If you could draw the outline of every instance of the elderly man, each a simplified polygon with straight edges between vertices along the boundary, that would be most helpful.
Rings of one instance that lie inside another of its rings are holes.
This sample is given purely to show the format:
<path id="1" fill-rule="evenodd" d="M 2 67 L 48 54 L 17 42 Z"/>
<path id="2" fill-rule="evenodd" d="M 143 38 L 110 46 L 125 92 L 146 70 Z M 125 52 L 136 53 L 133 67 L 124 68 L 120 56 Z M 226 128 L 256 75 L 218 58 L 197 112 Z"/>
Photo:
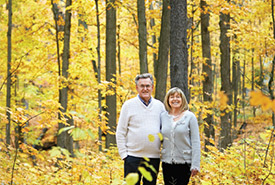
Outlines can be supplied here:
<path id="1" fill-rule="evenodd" d="M 157 180 L 158 170 L 159 172 L 160 154 L 160 140 L 158 136 L 160 132 L 160 115 L 165 109 L 163 103 L 155 99 L 151 96 L 154 86 L 152 74 L 146 73 L 145 74 L 137 75 L 135 79 L 136 87 L 138 94 L 136 97 L 129 100 L 124 103 L 122 107 L 118 124 L 116 134 L 117 145 L 119 153 L 121 157 L 124 161 L 124 178 L 130 173 L 139 173 L 139 181 L 135 184 L 140 184 L 141 178 L 144 185 L 155 185 Z M 139 165 L 143 167 L 150 172 L 153 179 L 150 183 L 145 177 L 144 179 L 138 169 Z M 146 165 L 146 162 L 153 166 L 155 170 L 153 170 Z M 149 162 L 145 160 L 149 158 Z M 154 138 L 149 140 L 149 137 Z"/>

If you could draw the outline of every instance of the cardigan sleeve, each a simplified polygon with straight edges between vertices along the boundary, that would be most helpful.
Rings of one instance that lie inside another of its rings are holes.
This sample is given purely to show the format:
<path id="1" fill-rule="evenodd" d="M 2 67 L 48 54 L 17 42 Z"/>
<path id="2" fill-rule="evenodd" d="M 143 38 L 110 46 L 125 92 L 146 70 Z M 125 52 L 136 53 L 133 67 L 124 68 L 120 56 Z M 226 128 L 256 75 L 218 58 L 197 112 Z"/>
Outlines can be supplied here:
<path id="1" fill-rule="evenodd" d="M 201 153 L 200 146 L 200 140 L 199 129 L 198 122 L 194 114 L 192 114 L 192 116 L 190 120 L 190 127 L 191 137 L 192 151 L 192 155 L 191 170 L 194 169 L 198 169 L 196 170 L 200 171 L 200 157 Z"/>

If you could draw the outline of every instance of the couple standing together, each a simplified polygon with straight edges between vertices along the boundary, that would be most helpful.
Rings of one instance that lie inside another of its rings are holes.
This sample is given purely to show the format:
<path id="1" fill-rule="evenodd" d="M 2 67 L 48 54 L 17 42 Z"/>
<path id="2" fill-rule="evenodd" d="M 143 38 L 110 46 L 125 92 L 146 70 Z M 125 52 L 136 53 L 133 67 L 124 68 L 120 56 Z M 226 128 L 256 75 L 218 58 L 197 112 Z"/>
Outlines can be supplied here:
<path id="1" fill-rule="evenodd" d="M 124 178 L 130 173 L 139 173 L 139 180 L 136 184 L 140 184 L 141 178 L 144 185 L 155 185 L 157 181 L 157 177 L 161 159 L 164 181 L 165 185 L 184 185 L 188 184 L 190 176 L 196 175 L 200 169 L 200 139 L 197 119 L 193 113 L 189 111 L 188 103 L 184 94 L 179 88 L 175 87 L 169 90 L 165 97 L 164 104 L 158 100 L 155 99 L 151 96 L 154 86 L 152 74 L 147 73 L 136 76 L 135 80 L 138 96 L 125 102 L 122 107 L 116 133 L 116 138 L 118 150 L 121 157 L 124 161 Z M 141 166 L 150 172 L 153 180 L 149 182 L 145 177 L 144 179 L 138 169 Z M 161 133 L 163 139 L 161 142 L 158 134 Z M 149 136 L 153 137 L 155 139 L 149 139 Z M 162 149 L 160 150 L 161 143 L 162 141 Z M 151 166 L 155 169 L 150 168 Z"/>

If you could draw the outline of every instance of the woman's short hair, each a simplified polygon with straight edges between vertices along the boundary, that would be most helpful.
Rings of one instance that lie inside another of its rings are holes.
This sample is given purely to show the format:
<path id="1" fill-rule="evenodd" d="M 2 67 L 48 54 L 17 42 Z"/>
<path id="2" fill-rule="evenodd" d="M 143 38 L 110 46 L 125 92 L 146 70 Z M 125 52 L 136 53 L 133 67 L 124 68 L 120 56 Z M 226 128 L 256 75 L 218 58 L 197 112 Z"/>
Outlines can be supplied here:
<path id="1" fill-rule="evenodd" d="M 136 86 L 138 83 L 139 79 L 145 79 L 150 78 L 150 79 L 152 83 L 153 86 L 154 84 L 153 76 L 149 73 L 143 73 L 145 74 L 140 74 L 136 76 L 135 80 Z"/>
<path id="2" fill-rule="evenodd" d="M 177 87 L 174 87 L 170 89 L 167 93 L 164 99 L 164 104 L 167 111 L 169 112 L 171 111 L 171 107 L 169 103 L 169 98 L 170 96 L 176 94 L 174 93 L 178 93 L 180 96 L 182 100 L 182 104 L 180 108 L 182 110 L 180 111 L 188 110 L 189 108 L 187 100 L 185 95 L 181 89 Z"/>

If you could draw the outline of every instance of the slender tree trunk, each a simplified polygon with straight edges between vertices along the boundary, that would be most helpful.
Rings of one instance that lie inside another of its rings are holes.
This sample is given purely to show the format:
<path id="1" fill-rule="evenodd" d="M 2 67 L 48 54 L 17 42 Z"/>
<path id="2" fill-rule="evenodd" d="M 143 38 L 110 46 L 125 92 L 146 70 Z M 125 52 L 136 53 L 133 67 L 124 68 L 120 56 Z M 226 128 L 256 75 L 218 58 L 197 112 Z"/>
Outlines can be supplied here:
<path id="1" fill-rule="evenodd" d="M 8 28 L 7 37 L 8 43 L 7 54 L 8 52 L 7 59 L 7 80 L 6 99 L 6 109 L 7 109 L 6 113 L 8 122 L 6 125 L 6 144 L 10 145 L 10 137 L 11 117 L 10 113 L 11 103 L 11 66 L 11 62 L 12 56 L 11 58 L 12 50 L 12 45 L 11 41 L 12 33 L 12 0 L 9 0 L 8 3 Z"/>
<path id="2" fill-rule="evenodd" d="M 273 85 L 274 79 L 275 63 L 275 57 L 274 55 L 272 62 L 272 68 L 270 76 L 270 79 L 268 85 L 269 93 L 272 101 L 273 99 L 274 101 L 274 90 Z M 273 37 L 275 40 L 275 25 L 274 8 L 274 0 L 271 1 L 272 16 L 273 32 Z M 273 127 L 275 127 L 275 115 L 273 111 L 272 113 L 272 119 Z"/>
<path id="3" fill-rule="evenodd" d="M 194 36 L 194 29 L 195 31 L 194 24 L 194 4 L 193 0 L 192 1 L 192 11 L 191 9 L 192 13 L 192 17 L 190 18 L 192 23 L 191 26 L 191 30 L 190 28 L 191 34 L 190 51 L 190 65 L 189 82 L 189 99 L 191 99 L 192 92 L 192 88 L 195 84 L 194 83 L 194 77 L 193 75 L 196 68 L 196 66 L 193 59 L 194 58 L 193 56 Z M 201 116 L 199 114 L 198 119 L 199 124 L 201 122 L 200 119 Z"/>
<path id="4" fill-rule="evenodd" d="M 146 25 L 145 6 L 145 1 L 143 0 L 137 0 L 138 19 L 138 25 L 139 43 L 139 51 L 140 69 L 140 73 L 147 73 L 148 71 L 147 52 L 147 32 Z"/>
<path id="5" fill-rule="evenodd" d="M 230 13 L 226 14 L 222 12 L 220 14 L 220 21 L 219 23 L 221 32 L 220 37 L 220 42 L 221 60 L 220 64 L 221 74 L 221 91 L 225 91 L 224 92 L 227 96 L 229 100 L 227 105 L 231 105 L 232 101 L 232 95 L 230 75 L 230 39 L 227 35 L 228 31 L 230 28 Z M 231 114 L 225 110 L 221 110 L 221 122 L 220 143 L 220 150 L 225 149 L 229 146 L 230 146 L 232 142 L 231 129 L 231 124 L 230 117 L 231 119 Z M 230 0 L 226 0 L 227 3 Z"/>
<path id="6" fill-rule="evenodd" d="M 115 0 L 109 0 L 107 1 L 106 14 L 106 80 L 115 84 L 116 82 L 116 13 Z M 109 89 L 113 91 L 115 93 L 112 95 L 107 95 L 106 97 L 107 113 L 108 125 L 109 129 L 106 136 L 106 148 L 108 148 L 114 144 L 116 143 L 115 136 L 114 134 L 116 129 L 116 91 L 115 86 L 114 86 L 109 85 Z"/>
<path id="7" fill-rule="evenodd" d="M 157 56 L 156 52 L 153 52 L 153 57 L 154 71 L 155 77 L 156 75 L 156 70 L 157 72 L 156 66 L 157 68 L 156 64 L 157 66 Z M 156 34 L 154 31 L 151 37 L 152 37 L 152 46 L 155 48 L 154 46 L 157 41 L 156 40 Z M 156 19 L 152 18 L 150 20 L 150 25 L 151 29 L 153 29 L 155 25 L 155 20 Z M 150 5 L 149 9 L 152 10 L 154 10 L 153 1 Z"/>
<path id="8" fill-rule="evenodd" d="M 188 81 L 188 59 L 187 36 L 187 1 L 185 0 L 172 0 L 174 1 L 170 1 L 171 9 L 171 16 L 170 21 L 171 25 L 170 38 L 170 69 L 171 87 L 175 87 L 176 86 L 183 90 L 183 91 L 189 102 Z"/>
<path id="9" fill-rule="evenodd" d="M 263 90 L 263 64 L 262 57 L 260 54 L 259 58 L 260 62 L 259 60 L 260 64 L 260 89 Z"/>
<path id="10" fill-rule="evenodd" d="M 251 61 L 252 65 L 251 63 L 252 67 L 251 65 L 252 69 L 251 68 L 252 72 L 251 70 L 252 75 L 251 73 L 252 78 L 251 87 L 252 89 L 250 90 L 254 91 L 255 87 L 254 89 L 255 84 L 253 83 L 255 83 L 254 80 L 255 82 L 254 77 L 254 69 L 255 71 L 254 66 L 254 49 L 252 49 L 252 56 Z M 255 118 L 256 114 L 256 109 L 254 105 L 253 107 L 253 115 Z"/>
<path id="11" fill-rule="evenodd" d="M 160 39 L 157 64 L 156 62 L 155 67 L 156 86 L 155 91 L 155 98 L 161 100 L 159 101 L 163 101 L 166 93 L 167 81 L 168 60 L 170 44 L 170 10 L 169 8 L 170 4 L 170 0 L 163 0 L 162 16 L 161 23 Z"/>
<path id="12" fill-rule="evenodd" d="M 236 49 L 233 54 L 233 78 L 232 80 L 233 96 L 234 109 L 233 112 L 234 116 L 233 117 L 234 126 L 233 137 L 234 139 L 237 135 L 237 125 L 238 107 L 238 98 L 239 76 L 239 67 L 240 63 L 237 58 L 236 55 L 238 54 L 238 50 Z"/>
<path id="13" fill-rule="evenodd" d="M 67 115 L 68 107 L 67 108 L 68 102 L 68 75 L 69 77 L 68 71 L 69 67 L 70 49 L 70 39 L 71 19 L 71 14 L 70 10 L 66 10 L 65 13 L 65 17 L 64 38 L 64 45 L 62 59 L 62 79 L 61 83 L 63 83 L 62 86 L 60 98 L 60 103 L 62 107 L 61 110 L 62 114 L 63 112 L 67 123 L 71 126 L 73 126 L 74 125 L 72 117 Z M 73 150 L 73 140 L 72 136 L 67 132 L 69 131 L 65 131 L 63 132 L 57 136 L 57 145 L 68 150 L 71 154 L 72 156 L 74 155 Z M 66 8 L 72 5 L 72 1 L 70 0 L 66 0 Z M 60 122 L 59 125 L 59 130 L 67 126 L 62 122 Z"/>
<path id="14" fill-rule="evenodd" d="M 118 65 L 119 68 L 118 70 L 120 77 L 121 75 L 121 51 L 120 36 L 120 25 L 118 25 L 117 28 L 118 29 L 117 34 L 118 49 L 117 53 Z"/>
<path id="15" fill-rule="evenodd" d="M 208 29 L 209 27 L 209 12 L 205 12 L 205 8 L 206 9 L 208 5 L 207 5 L 206 1 L 202 0 L 200 1 L 202 11 L 201 16 L 201 29 L 202 45 L 202 49 L 203 59 L 204 57 L 205 61 L 203 64 L 203 73 L 205 73 L 205 79 L 203 83 L 203 98 L 205 102 L 209 102 L 208 104 L 210 105 L 213 99 L 212 100 L 213 88 L 213 80 L 212 67 L 211 54 L 211 50 L 210 33 Z M 206 135 L 205 143 L 205 151 L 209 151 L 208 150 L 206 146 L 209 145 L 214 145 L 211 141 L 211 140 L 215 141 L 215 133 L 213 119 L 213 114 L 207 114 L 207 116 L 204 120 L 207 124 L 204 129 L 205 137 Z M 207 109 L 211 110 L 211 106 Z"/>
<path id="16" fill-rule="evenodd" d="M 101 63 L 100 46 L 100 26 L 99 11 L 98 0 L 95 0 L 96 4 L 96 11 L 97 29 L 97 61 L 98 65 L 97 72 L 97 76 L 98 84 L 102 83 L 101 82 Z M 98 106 L 99 112 L 98 114 L 99 122 L 102 122 L 102 115 L 101 117 L 102 111 L 102 99 L 101 90 L 102 89 L 98 88 Z M 99 145 L 99 151 L 102 151 L 102 131 L 100 125 L 98 127 L 98 139 L 100 144 Z"/>

